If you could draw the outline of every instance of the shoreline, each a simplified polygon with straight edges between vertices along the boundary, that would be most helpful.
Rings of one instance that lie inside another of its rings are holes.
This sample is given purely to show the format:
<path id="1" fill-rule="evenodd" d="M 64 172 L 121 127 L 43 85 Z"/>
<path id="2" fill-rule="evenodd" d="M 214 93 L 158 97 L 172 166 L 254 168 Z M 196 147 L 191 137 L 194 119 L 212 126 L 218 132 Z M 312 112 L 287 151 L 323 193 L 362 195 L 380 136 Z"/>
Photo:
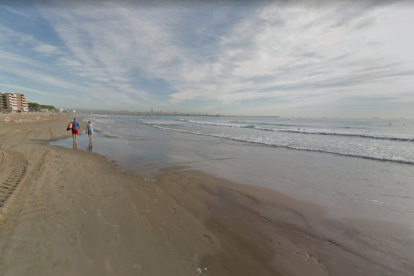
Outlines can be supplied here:
<path id="1" fill-rule="evenodd" d="M 119 172 L 117 166 L 103 157 L 89 152 L 47 145 L 50 141 L 69 137 L 65 123 L 69 118 L 57 115 L 49 117 L 48 121 L 38 121 L 26 114 L 15 119 L 23 119 L 22 123 L 10 123 L 0 122 L 0 145 L 5 169 L 0 175 L 2 191 L 15 184 L 14 190 L 0 206 L 0 267 L 4 267 L 4 275 L 55 275 L 62 272 L 71 275 L 117 274 L 130 275 L 140 273 L 144 275 L 198 275 L 201 269 L 202 275 L 355 275 L 365 273 L 369 275 L 410 275 L 414 270 L 408 251 L 393 251 L 383 236 L 368 236 L 353 226 L 354 221 L 325 221 L 323 208 L 263 188 L 236 183 L 197 171 L 191 170 L 180 171 L 180 167 L 166 167 L 154 182 L 149 182 L 128 172 Z M 396 228 L 375 222 L 366 222 L 369 227 L 380 225 L 390 238 L 410 235 L 410 230 L 400 226 Z M 332 231 L 328 234 L 320 231 L 319 224 L 327 224 Z M 80 120 L 82 130 L 87 125 Z"/>

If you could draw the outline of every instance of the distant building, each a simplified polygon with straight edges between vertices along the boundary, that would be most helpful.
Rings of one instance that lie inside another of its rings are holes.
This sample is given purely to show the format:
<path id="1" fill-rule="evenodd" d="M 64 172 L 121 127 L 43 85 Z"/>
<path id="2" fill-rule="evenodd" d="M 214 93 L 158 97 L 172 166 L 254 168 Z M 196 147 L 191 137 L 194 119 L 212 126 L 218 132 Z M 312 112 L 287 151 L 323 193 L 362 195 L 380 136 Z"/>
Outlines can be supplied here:
<path id="1" fill-rule="evenodd" d="M 0 109 L 1 111 L 22 112 L 27 112 L 29 111 L 27 98 L 25 94 L 17 93 L 10 93 L 0 92 Z"/>

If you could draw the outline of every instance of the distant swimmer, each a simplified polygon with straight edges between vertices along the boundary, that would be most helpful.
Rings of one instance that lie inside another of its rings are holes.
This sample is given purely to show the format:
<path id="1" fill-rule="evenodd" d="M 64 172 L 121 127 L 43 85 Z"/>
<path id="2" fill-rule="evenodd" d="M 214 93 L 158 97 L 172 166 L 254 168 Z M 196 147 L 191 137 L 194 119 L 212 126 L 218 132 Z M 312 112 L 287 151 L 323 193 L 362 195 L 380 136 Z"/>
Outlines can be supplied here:
<path id="1" fill-rule="evenodd" d="M 300 131 L 300 128 L 297 129 Z"/>

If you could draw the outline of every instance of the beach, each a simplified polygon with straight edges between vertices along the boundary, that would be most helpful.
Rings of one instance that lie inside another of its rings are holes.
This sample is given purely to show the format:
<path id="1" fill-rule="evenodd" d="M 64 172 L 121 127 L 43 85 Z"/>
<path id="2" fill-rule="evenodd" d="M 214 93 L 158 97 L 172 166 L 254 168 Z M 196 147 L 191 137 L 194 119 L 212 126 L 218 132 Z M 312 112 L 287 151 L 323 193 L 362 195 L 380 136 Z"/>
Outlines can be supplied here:
<path id="1" fill-rule="evenodd" d="M 120 168 L 118 162 L 112 162 L 101 155 L 83 150 L 50 145 L 51 141 L 71 137 L 66 127 L 71 118 L 61 115 L 48 116 L 46 120 L 35 120 L 36 114 L 15 115 L 10 117 L 23 120 L 17 123 L 4 121 L 5 113 L 0 118 L 0 203 L 0 275 L 414 275 L 414 246 L 412 222 L 397 225 L 391 222 L 392 211 L 383 212 L 389 220 L 380 221 L 376 218 L 360 219 L 345 216 L 332 218 L 326 215 L 331 211 L 321 206 L 272 189 L 235 182 L 205 171 L 197 170 L 182 164 L 174 166 L 155 166 L 162 171 L 149 180 L 128 168 Z M 81 130 L 85 129 L 86 123 L 80 120 Z M 77 139 L 87 141 L 86 134 Z"/>

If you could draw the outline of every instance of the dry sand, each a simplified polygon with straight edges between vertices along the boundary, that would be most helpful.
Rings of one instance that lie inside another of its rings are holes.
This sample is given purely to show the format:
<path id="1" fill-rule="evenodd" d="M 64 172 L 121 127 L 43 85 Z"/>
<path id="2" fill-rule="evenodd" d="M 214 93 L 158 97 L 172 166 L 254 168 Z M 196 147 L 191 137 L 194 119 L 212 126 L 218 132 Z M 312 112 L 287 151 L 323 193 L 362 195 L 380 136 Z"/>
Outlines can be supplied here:
<path id="1" fill-rule="evenodd" d="M 165 170 L 155 181 L 150 183 L 132 174 L 120 172 L 114 163 L 108 162 L 102 157 L 88 152 L 49 145 L 50 140 L 71 137 L 65 129 L 70 119 L 63 115 L 50 116 L 47 121 L 36 121 L 34 115 L 10 116 L 23 121 L 18 123 L 7 123 L 3 120 L 6 115 L 0 114 L 0 275 L 201 275 L 295 275 L 413 275 L 412 252 L 397 252 L 375 239 L 375 235 L 368 237 L 358 232 L 354 221 L 344 225 L 338 222 L 330 226 L 333 230 L 331 234 L 319 230 L 318 225 L 325 222 L 323 209 L 264 189 L 234 183 L 195 171 L 182 170 L 173 167 Z M 392 238 L 396 231 L 387 234 Z M 81 129 L 85 129 L 85 124 L 81 122 Z"/>

